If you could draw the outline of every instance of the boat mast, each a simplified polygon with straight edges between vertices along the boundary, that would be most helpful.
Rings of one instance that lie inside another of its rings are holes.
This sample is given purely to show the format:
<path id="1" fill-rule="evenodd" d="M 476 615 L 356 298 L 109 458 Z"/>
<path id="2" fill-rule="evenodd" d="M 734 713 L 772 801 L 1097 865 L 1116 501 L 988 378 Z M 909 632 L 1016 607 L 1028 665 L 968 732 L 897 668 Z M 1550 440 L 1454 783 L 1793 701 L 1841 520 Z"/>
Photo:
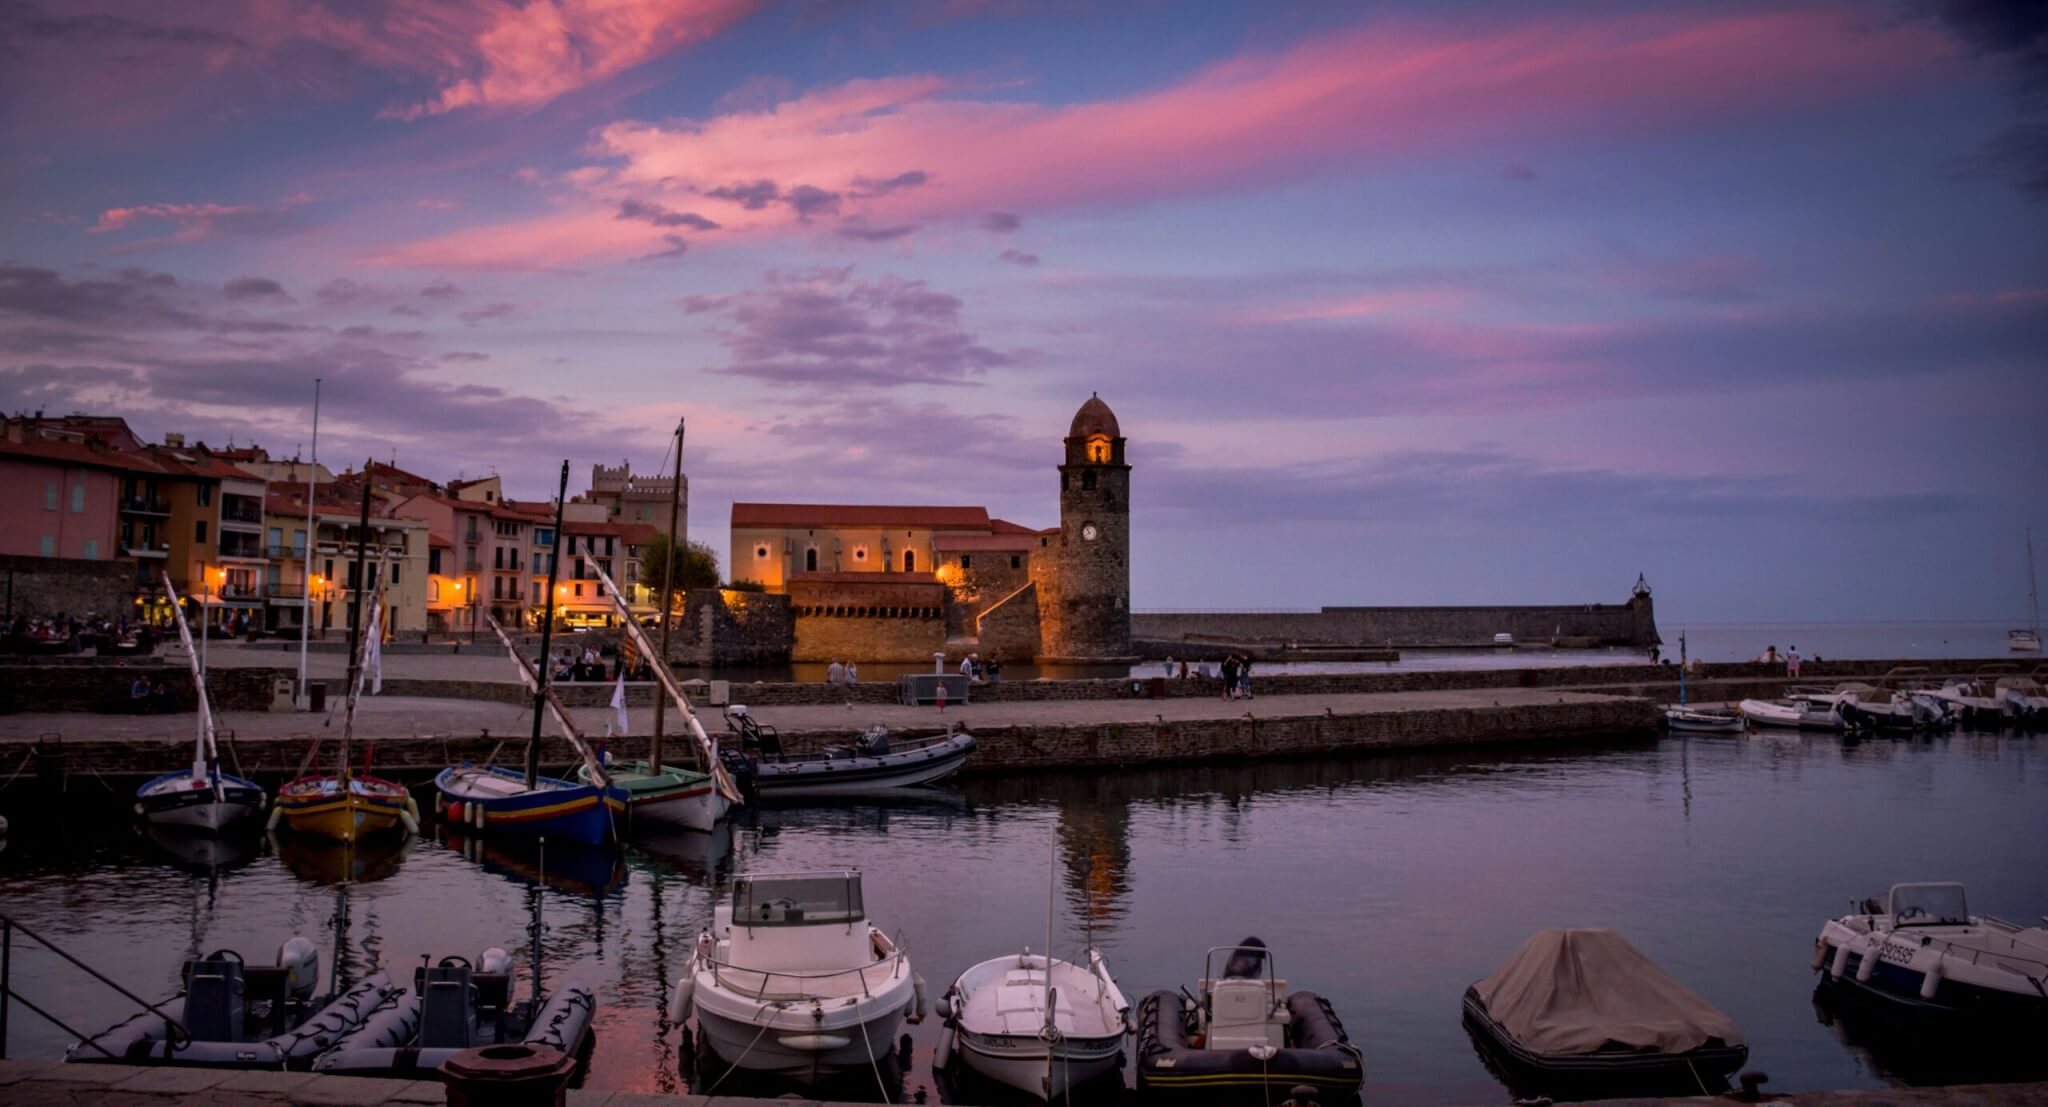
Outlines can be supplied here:
<path id="1" fill-rule="evenodd" d="M 535 691 L 530 738 L 525 761 L 525 787 L 529 790 L 537 788 L 543 712 L 552 669 L 550 655 L 555 590 L 557 586 L 560 556 L 563 547 L 562 530 L 570 462 L 566 458 L 561 466 L 556 511 L 543 613 L 540 672 Z"/>
<path id="2" fill-rule="evenodd" d="M 2026 546 L 2029 577 L 2030 627 L 2038 641 L 2039 628 L 2038 598 L 2034 558 L 2031 542 L 2031 527 L 2026 530 Z"/>
<path id="3" fill-rule="evenodd" d="M 362 615 L 363 597 L 368 585 L 365 578 L 367 540 L 373 484 L 371 469 L 372 461 L 367 460 L 362 476 L 363 486 L 354 570 L 355 586 L 351 591 L 348 685 L 351 691 L 345 714 L 345 723 L 339 746 L 338 792 L 345 801 L 349 795 L 349 766 L 351 754 L 350 746 L 354 700 L 353 690 L 359 685 L 362 667 L 359 649 L 363 636 Z M 309 502 L 309 516 L 313 510 Z"/>
<path id="4" fill-rule="evenodd" d="M 307 688 L 308 645 L 310 628 L 312 564 L 317 531 L 317 513 L 314 503 L 317 466 L 317 435 L 320 399 L 321 379 L 316 377 L 311 440 L 312 459 L 308 464 L 306 507 L 307 511 L 307 524 L 305 532 L 305 559 L 302 586 L 301 637 L 298 666 L 298 694 L 310 711 L 310 700 Z"/>
<path id="5" fill-rule="evenodd" d="M 680 416 L 677 427 L 667 547 L 667 563 L 662 566 L 660 662 L 666 665 L 669 655 L 671 606 L 673 598 L 673 573 L 677 551 L 675 547 L 678 529 L 684 434 L 684 419 Z M 654 696 L 654 719 L 650 750 L 650 774 L 661 773 L 663 728 L 666 703 L 661 695 Z"/>

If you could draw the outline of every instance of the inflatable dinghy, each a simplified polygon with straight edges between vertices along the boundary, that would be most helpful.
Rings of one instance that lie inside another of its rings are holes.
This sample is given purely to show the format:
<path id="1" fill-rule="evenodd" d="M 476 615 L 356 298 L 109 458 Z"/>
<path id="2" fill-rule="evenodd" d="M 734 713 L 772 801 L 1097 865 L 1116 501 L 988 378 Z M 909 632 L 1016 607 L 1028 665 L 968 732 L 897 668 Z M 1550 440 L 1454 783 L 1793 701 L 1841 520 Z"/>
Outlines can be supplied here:
<path id="1" fill-rule="evenodd" d="M 1328 1001 L 1309 991 L 1286 994 L 1286 981 L 1274 977 L 1271 957 L 1261 940 L 1250 936 L 1239 945 L 1210 949 L 1197 999 L 1180 992 L 1156 991 L 1141 1003 L 1138 1020 L 1138 1089 L 1157 1099 L 1194 1103 L 1279 1103 L 1288 1099 L 1293 1088 L 1304 1085 L 1320 1090 L 1327 1106 L 1357 1098 L 1363 1076 L 1362 1059 Z M 1218 954 L 1227 955 L 1222 975 L 1209 975 Z"/>
<path id="2" fill-rule="evenodd" d="M 578 1059 L 579 1067 L 587 1061 L 595 1003 L 594 989 L 574 978 L 563 981 L 539 1004 L 514 1004 L 511 956 L 497 947 L 485 950 L 474 964 L 459 956 L 443 957 L 438 964 L 418 967 L 412 988 L 395 992 L 361 1024 L 332 1045 L 312 1066 L 319 1073 L 416 1079 L 432 1073 L 455 1054 L 474 1047 L 508 1043 L 546 1045 Z"/>
<path id="3" fill-rule="evenodd" d="M 396 992 L 385 973 L 374 973 L 338 994 L 318 1001 L 312 997 L 318 981 L 318 952 L 311 940 L 296 936 L 280 947 L 276 966 L 247 966 L 238 952 L 222 949 L 185 965 L 186 991 L 157 1005 L 158 1013 L 145 1011 L 69 1048 L 66 1061 L 150 1065 L 259 1069 L 304 1069 Z M 189 1040 L 165 1021 L 172 1018 L 190 1034 Z"/>

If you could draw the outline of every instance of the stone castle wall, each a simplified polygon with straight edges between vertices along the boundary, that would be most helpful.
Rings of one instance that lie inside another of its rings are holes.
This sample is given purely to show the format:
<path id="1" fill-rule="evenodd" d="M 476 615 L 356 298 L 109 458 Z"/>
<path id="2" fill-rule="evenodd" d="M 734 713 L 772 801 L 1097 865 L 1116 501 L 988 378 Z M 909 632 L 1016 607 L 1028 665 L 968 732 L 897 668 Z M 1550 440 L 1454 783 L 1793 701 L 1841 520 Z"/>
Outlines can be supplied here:
<path id="1" fill-rule="evenodd" d="M 791 580 L 788 595 L 795 613 L 791 660 L 799 662 L 828 662 L 834 660 L 922 662 L 946 647 L 946 587 L 934 579 L 871 573 L 846 575 L 834 580 Z"/>
<path id="2" fill-rule="evenodd" d="M 10 620 L 17 615 L 96 614 L 110 617 L 133 612 L 132 598 L 137 567 L 133 560 L 92 560 L 0 555 L 0 595 L 6 596 L 6 617 Z"/>
<path id="3" fill-rule="evenodd" d="M 1558 636 L 1590 639 L 1599 644 L 1646 647 L 1657 642 L 1653 610 L 1648 596 L 1621 604 L 1439 607 L 1325 607 L 1317 612 L 1283 613 L 1142 613 L 1132 616 L 1133 637 L 1152 642 L 1300 642 L 1306 644 L 1409 647 L 1488 646 L 1496 633 L 1508 633 L 1523 642 L 1547 642 Z"/>
<path id="4" fill-rule="evenodd" d="M 1036 584 L 1027 584 L 996 601 L 977 621 L 977 644 L 984 658 L 1000 658 L 1006 660 L 1025 660 L 1042 653 L 1042 621 Z"/>
<path id="5" fill-rule="evenodd" d="M 690 590 L 686 595 L 684 614 L 670 643 L 671 664 L 696 667 L 781 664 L 789 661 L 794 632 L 790 596 L 731 591 L 707 588 Z"/>

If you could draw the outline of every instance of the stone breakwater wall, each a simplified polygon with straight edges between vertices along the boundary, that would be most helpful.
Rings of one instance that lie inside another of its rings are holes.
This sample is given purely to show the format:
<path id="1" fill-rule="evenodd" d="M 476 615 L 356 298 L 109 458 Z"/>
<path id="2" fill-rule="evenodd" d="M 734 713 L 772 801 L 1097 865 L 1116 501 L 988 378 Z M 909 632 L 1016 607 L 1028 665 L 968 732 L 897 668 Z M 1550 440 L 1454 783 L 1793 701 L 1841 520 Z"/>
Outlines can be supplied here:
<path id="1" fill-rule="evenodd" d="M 131 611 L 136 575 L 135 562 L 123 560 L 92 560 L 0 555 L 0 595 L 6 596 L 5 618 L 10 620 L 19 615 L 53 616 L 61 612 L 81 616 L 92 613 L 110 617 Z"/>
<path id="2" fill-rule="evenodd" d="M 1232 641 L 1247 644 L 1298 640 L 1307 643 L 1405 648 L 1490 646 L 1496 634 L 1507 633 L 1524 642 L 1549 642 L 1557 636 L 1644 648 L 1658 641 L 1650 599 L 1645 595 L 1621 604 L 1429 607 L 1326 607 L 1314 612 L 1278 613 L 1238 612 L 1174 613 L 1133 613 L 1131 636 L 1165 649 L 1175 642 Z"/>
<path id="3" fill-rule="evenodd" d="M 154 685 L 161 682 L 178 712 L 197 712 L 197 697 L 188 665 L 153 659 L 91 659 L 65 658 L 19 664 L 0 663 L 0 713 L 38 712 L 130 713 L 130 689 L 138 676 Z M 264 710 L 270 706 L 273 679 L 293 679 L 294 670 L 220 667 L 208 673 L 208 689 L 215 711 Z"/>
<path id="4" fill-rule="evenodd" d="M 1651 735 L 1660 723 L 1659 711 L 1647 700 L 1561 695 L 1556 702 L 1490 707 L 1388 707 L 1357 712 L 1072 724 L 1051 723 L 978 727 L 966 722 L 979 744 L 965 771 L 976 773 L 1136 766 L 1224 760 L 1300 757 L 1373 750 L 1409 750 L 1487 744 Z M 189 763 L 188 737 L 138 739 L 66 739 L 41 742 L 27 753 L 41 779 L 80 774 L 145 776 L 175 770 Z M 457 761 L 521 764 L 526 736 L 523 728 L 510 731 L 379 739 L 375 744 L 376 771 L 417 781 Z M 311 734 L 246 740 L 223 734 L 223 755 L 232 771 L 266 780 L 296 772 L 307 754 Z M 784 747 L 791 753 L 815 752 L 848 741 L 848 729 L 783 731 Z M 542 763 L 554 767 L 571 765 L 575 754 L 566 742 L 549 734 L 543 739 Z M 616 757 L 645 757 L 650 740 L 645 735 L 605 740 Z M 689 745 L 672 735 L 665 744 L 666 758 L 688 757 Z M 896 728 L 904 739 L 944 732 L 936 725 Z"/>

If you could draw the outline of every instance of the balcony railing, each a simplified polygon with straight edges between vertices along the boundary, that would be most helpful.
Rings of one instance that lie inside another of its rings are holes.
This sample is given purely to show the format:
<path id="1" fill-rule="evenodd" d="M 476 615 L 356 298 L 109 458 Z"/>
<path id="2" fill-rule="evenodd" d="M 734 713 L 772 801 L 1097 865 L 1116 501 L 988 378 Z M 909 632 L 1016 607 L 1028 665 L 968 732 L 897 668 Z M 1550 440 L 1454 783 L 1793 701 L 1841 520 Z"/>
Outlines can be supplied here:
<path id="1" fill-rule="evenodd" d="M 260 506 L 252 504 L 244 506 L 240 505 L 231 505 L 224 503 L 221 509 L 221 520 L 229 522 L 258 524 L 262 522 L 263 514 Z"/>
<path id="2" fill-rule="evenodd" d="M 306 593 L 302 582 L 292 582 L 290 583 L 267 583 L 262 586 L 262 593 L 265 598 L 272 599 L 303 599 Z"/>
<path id="3" fill-rule="evenodd" d="M 171 507 L 166 500 L 154 497 L 131 496 L 124 499 L 121 504 L 121 511 L 132 514 L 140 514 L 169 516 Z"/>
<path id="4" fill-rule="evenodd" d="M 301 545 L 292 545 L 270 544 L 264 546 L 263 556 L 274 559 L 280 559 L 303 560 L 306 554 L 305 546 Z"/>
<path id="5" fill-rule="evenodd" d="M 170 544 L 166 542 L 155 542 L 153 543 L 129 543 L 124 545 L 124 552 L 129 556 L 135 557 L 158 558 L 167 557 L 170 549 Z"/>
<path id="6" fill-rule="evenodd" d="M 230 584 L 222 587 L 217 594 L 219 598 L 229 600 L 252 600 L 257 598 L 261 595 L 261 591 L 256 585 L 242 585 Z"/>
<path id="7" fill-rule="evenodd" d="M 219 550 L 219 556 L 226 558 L 261 560 L 265 558 L 266 554 L 260 545 L 248 545 L 222 546 Z"/>

